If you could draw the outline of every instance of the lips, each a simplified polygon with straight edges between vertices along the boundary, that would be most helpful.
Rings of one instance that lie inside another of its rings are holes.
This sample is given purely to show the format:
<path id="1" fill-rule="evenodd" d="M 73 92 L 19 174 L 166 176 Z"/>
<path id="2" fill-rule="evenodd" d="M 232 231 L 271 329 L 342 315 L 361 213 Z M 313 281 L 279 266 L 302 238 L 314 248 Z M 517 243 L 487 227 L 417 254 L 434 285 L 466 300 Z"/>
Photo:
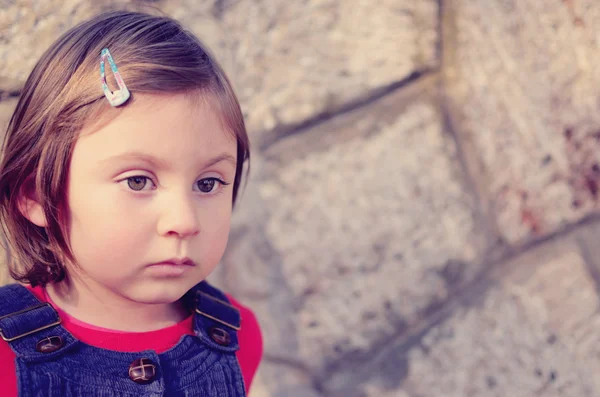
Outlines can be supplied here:
<path id="1" fill-rule="evenodd" d="M 182 258 L 172 258 L 161 261 L 154 263 L 153 262 L 150 266 L 166 265 L 177 266 L 196 266 L 196 264 L 190 259 L 186 257 Z"/>

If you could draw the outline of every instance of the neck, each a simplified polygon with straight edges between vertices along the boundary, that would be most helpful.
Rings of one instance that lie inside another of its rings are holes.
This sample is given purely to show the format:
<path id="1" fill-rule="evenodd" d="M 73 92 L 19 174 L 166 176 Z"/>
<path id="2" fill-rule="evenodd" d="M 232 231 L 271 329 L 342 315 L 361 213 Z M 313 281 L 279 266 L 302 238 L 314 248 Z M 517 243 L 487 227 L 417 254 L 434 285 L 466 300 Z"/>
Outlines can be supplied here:
<path id="1" fill-rule="evenodd" d="M 132 301 L 122 296 L 104 291 L 97 291 L 89 285 L 65 281 L 58 284 L 48 284 L 46 290 L 53 303 L 70 316 L 78 320 L 95 326 L 118 331 L 133 332 L 148 332 L 177 324 L 189 315 L 182 302 L 159 304 L 151 304 Z"/>

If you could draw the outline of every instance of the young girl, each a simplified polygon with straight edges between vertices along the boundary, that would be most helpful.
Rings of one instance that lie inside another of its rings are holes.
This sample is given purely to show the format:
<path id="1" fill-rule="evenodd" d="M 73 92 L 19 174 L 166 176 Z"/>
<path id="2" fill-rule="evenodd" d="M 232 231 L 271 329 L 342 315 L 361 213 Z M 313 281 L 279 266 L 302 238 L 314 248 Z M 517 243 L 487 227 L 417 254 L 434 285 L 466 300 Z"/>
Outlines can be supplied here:
<path id="1" fill-rule="evenodd" d="M 0 215 L 11 249 L 10 274 L 21 283 L 0 287 L 0 383 L 3 396 L 243 396 L 250 385 L 262 355 L 262 338 L 253 312 L 204 281 L 221 259 L 228 239 L 232 209 L 241 182 L 244 164 L 249 158 L 249 142 L 239 104 L 226 75 L 197 39 L 172 19 L 129 12 L 112 12 L 94 18 L 68 31 L 41 57 L 27 81 L 7 130 L 0 167 Z"/>

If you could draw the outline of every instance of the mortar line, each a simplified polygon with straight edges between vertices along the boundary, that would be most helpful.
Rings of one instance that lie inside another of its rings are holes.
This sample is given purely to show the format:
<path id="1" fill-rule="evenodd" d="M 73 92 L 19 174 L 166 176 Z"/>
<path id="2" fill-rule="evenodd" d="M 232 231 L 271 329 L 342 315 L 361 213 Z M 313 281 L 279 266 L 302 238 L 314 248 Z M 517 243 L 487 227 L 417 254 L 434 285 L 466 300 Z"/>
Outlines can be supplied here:
<path id="1" fill-rule="evenodd" d="M 327 122 L 337 117 L 341 116 L 368 106 L 384 98 L 389 96 L 398 90 L 414 85 L 425 77 L 438 72 L 439 67 L 431 67 L 415 71 L 403 79 L 385 86 L 375 89 L 366 97 L 351 100 L 330 113 L 326 112 L 320 113 L 312 117 L 295 124 L 281 125 L 268 132 L 266 137 L 258 145 L 260 151 L 263 152 L 282 140 L 292 136 L 298 135 L 309 130 L 314 127 Z"/>
<path id="2" fill-rule="evenodd" d="M 586 269 L 593 281 L 596 289 L 597 296 L 600 300 L 600 267 L 597 261 L 594 260 L 592 255 L 585 240 L 578 236 L 577 235 L 575 239 L 579 248 L 585 264 Z"/>
<path id="3" fill-rule="evenodd" d="M 471 280 L 463 285 L 446 298 L 444 302 L 426 317 L 398 333 L 389 335 L 385 341 L 374 346 L 368 354 L 372 358 L 361 367 L 355 374 L 358 383 L 363 380 L 364 374 L 366 368 L 381 361 L 391 346 L 396 347 L 401 351 L 406 352 L 432 328 L 448 319 L 456 308 L 460 307 L 467 308 L 471 307 L 473 297 L 478 297 L 486 293 L 493 280 L 510 271 L 510 266 L 501 266 L 515 260 L 519 257 L 542 246 L 567 237 L 593 224 L 600 224 L 600 214 L 587 217 L 554 233 L 539 239 L 531 241 L 517 248 L 507 250 L 505 254 L 488 262 L 483 262 L 477 267 L 481 269 Z M 334 375 L 349 369 L 345 366 L 340 364 L 349 359 L 343 356 L 330 365 L 330 371 L 326 371 L 314 381 L 318 384 L 325 383 Z"/>

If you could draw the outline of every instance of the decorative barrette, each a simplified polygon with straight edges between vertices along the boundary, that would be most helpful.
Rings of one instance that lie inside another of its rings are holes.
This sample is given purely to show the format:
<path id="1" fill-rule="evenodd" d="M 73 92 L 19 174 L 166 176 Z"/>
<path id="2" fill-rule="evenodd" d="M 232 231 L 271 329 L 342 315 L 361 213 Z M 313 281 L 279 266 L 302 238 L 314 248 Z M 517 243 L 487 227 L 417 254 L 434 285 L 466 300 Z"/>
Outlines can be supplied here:
<path id="1" fill-rule="evenodd" d="M 126 85 L 121 77 L 117 67 L 112 57 L 108 48 L 104 48 L 101 53 L 100 69 L 101 81 L 104 93 L 110 104 L 114 107 L 124 104 L 130 97 L 130 93 Z M 105 72 L 105 60 L 108 60 L 111 69 L 118 85 L 119 89 L 113 92 L 111 92 L 107 84 Z"/>

